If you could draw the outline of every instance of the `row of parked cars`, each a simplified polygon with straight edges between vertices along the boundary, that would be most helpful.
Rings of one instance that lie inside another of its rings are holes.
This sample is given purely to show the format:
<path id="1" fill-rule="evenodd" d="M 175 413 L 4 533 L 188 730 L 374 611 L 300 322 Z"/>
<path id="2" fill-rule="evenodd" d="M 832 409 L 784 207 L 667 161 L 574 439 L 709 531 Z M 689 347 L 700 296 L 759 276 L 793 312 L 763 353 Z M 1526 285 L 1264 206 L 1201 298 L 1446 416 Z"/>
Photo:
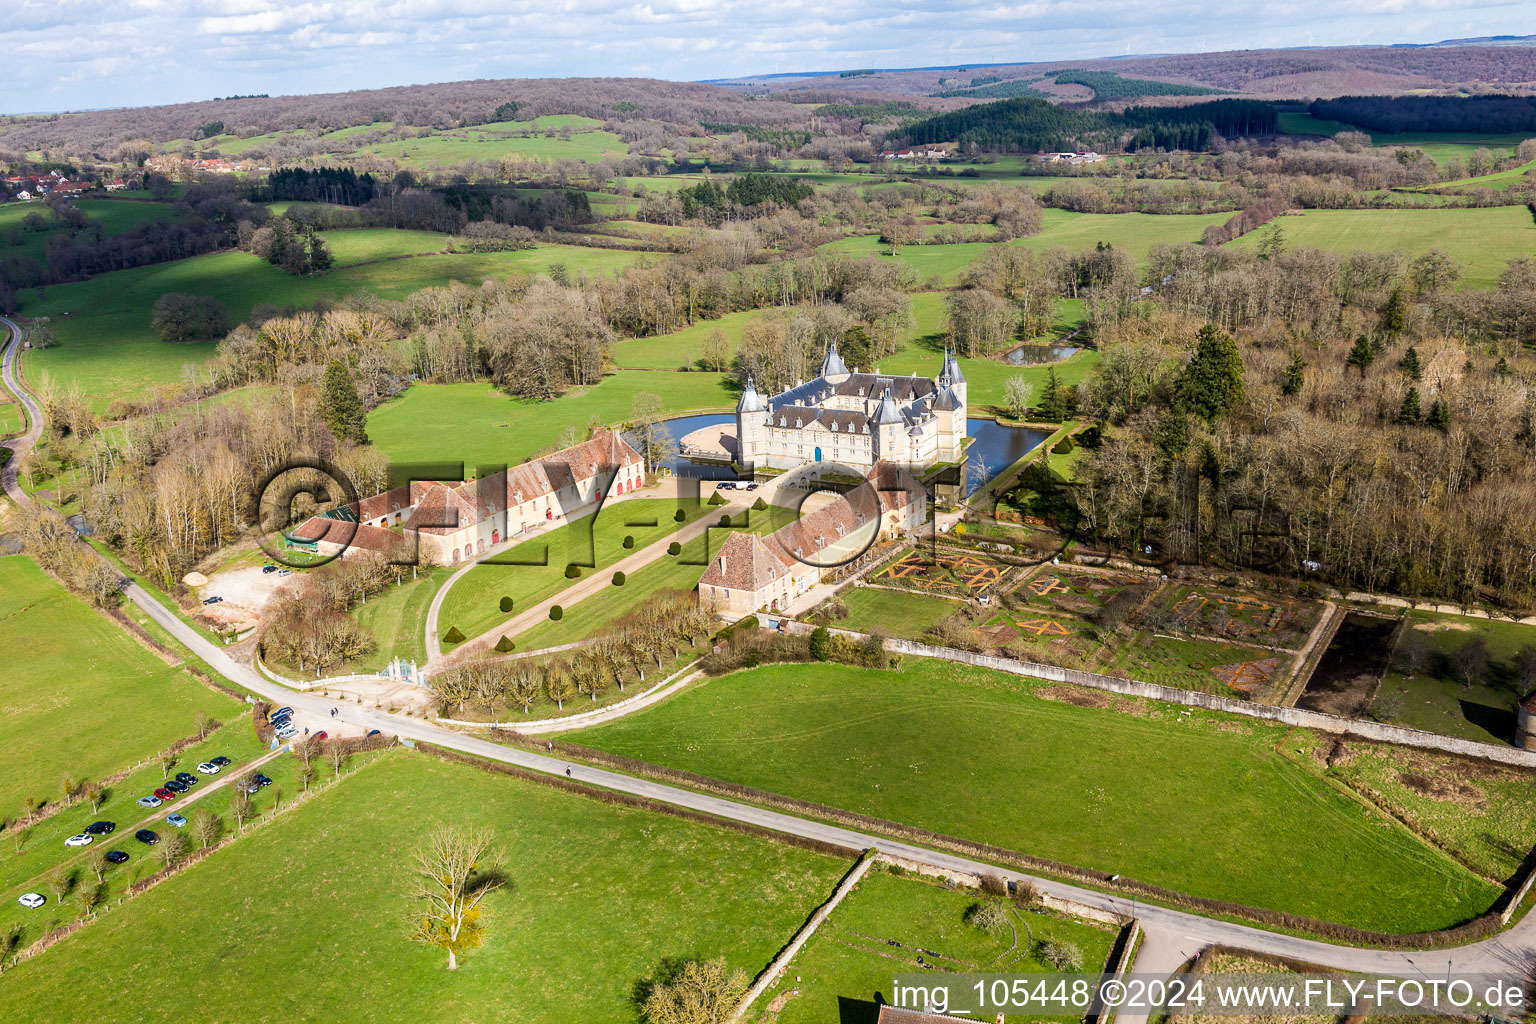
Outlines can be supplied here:
<path id="1" fill-rule="evenodd" d="M 282 740 L 290 739 L 297 734 L 297 727 L 292 724 L 293 708 L 285 706 L 270 713 L 269 721 L 277 737 Z"/>
<path id="2" fill-rule="evenodd" d="M 742 490 L 753 491 L 757 489 L 759 485 L 756 482 L 748 483 L 727 480 L 718 483 L 717 490 Z"/>
<path id="3" fill-rule="evenodd" d="M 139 798 L 136 802 L 139 807 L 155 808 L 187 791 L 199 782 L 196 775 L 183 771 L 166 781 L 150 795 Z M 99 838 L 111 835 L 116 829 L 116 822 L 101 820 L 86 826 L 82 832 L 65 839 L 66 847 L 87 847 Z M 196 770 L 205 775 L 215 775 L 233 762 L 228 757 L 220 755 L 198 765 Z M 236 784 L 238 788 L 249 794 L 272 784 L 272 779 L 259 773 Z M 43 906 L 47 899 L 41 894 L 28 892 L 17 899 L 23 907 L 34 908 Z M 152 847 L 160 841 L 158 833 L 144 827 L 135 832 L 135 840 Z M 105 860 L 111 864 L 125 863 L 130 859 L 128 854 L 118 849 L 105 853 Z M 180 813 L 170 813 L 166 819 L 167 824 L 177 828 L 187 827 L 188 819 Z"/>

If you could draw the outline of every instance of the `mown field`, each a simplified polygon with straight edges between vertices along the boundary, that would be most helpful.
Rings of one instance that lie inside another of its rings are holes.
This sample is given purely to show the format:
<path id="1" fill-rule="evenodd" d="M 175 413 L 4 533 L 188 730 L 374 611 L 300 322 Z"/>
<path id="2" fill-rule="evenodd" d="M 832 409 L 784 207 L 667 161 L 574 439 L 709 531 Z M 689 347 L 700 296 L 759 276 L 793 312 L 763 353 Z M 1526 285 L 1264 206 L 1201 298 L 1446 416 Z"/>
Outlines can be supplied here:
<path id="1" fill-rule="evenodd" d="M 38 958 L 18 966 L 0 989 L 0 1009 L 9 1021 L 57 1022 L 87 1016 L 104 1024 L 195 1020 L 371 1022 L 380 1018 L 441 1023 L 484 1020 L 556 1023 L 631 1019 L 633 987 L 672 957 L 720 957 L 750 975 L 757 973 L 831 891 L 850 863 L 640 810 L 620 808 L 528 783 L 399 751 L 363 767 L 315 799 L 113 912 Z M 411 854 L 431 827 L 444 822 L 491 829 L 510 883 L 489 898 L 486 943 L 448 973 L 445 954 L 412 941 Z"/>
<path id="2" fill-rule="evenodd" d="M 788 973 L 797 980 L 769 988 L 747 1019 L 769 1024 L 874 1024 L 878 1013 L 877 1000 L 890 1001 L 893 973 L 921 973 L 929 963 L 946 972 L 1050 972 L 1056 970 L 1041 958 L 1040 943 L 1068 943 L 1079 949 L 1084 970 L 1094 972 L 1105 969 L 1116 934 L 1109 926 L 1038 910 L 1008 911 L 1010 928 L 990 934 L 967 922 L 966 913 L 985 898 L 974 890 L 949 888 L 932 880 L 895 876 L 877 867 L 864 877 L 793 960 Z M 770 1008 L 781 995 L 786 997 L 778 1013 Z"/>
<path id="3" fill-rule="evenodd" d="M 603 122 L 575 115 L 549 115 L 530 122 L 497 122 L 473 127 L 438 131 L 424 137 L 367 145 L 356 151 L 361 154 L 393 159 L 405 167 L 422 167 L 476 160 L 496 160 L 510 156 L 551 160 L 572 160 L 595 162 L 609 156 L 622 156 L 628 153 L 627 144 L 615 134 L 600 129 Z"/>
<path id="4" fill-rule="evenodd" d="M 29 259 L 45 264 L 47 242 L 63 230 L 64 224 L 43 202 L 16 202 L 0 205 L 0 260 Z M 123 234 L 148 222 L 175 219 L 175 208 L 171 203 L 113 198 L 78 198 L 72 204 L 83 213 L 93 225 L 98 225 L 105 236 Z M 25 230 L 21 223 L 33 212 L 46 219 L 47 227 L 35 232 Z"/>
<path id="5" fill-rule="evenodd" d="M 715 514 L 713 508 L 702 503 L 680 504 L 674 499 L 640 498 L 621 500 L 605 507 L 594 517 L 589 515 L 516 544 L 492 563 L 477 565 L 449 589 L 439 613 L 439 637 L 443 637 L 455 626 L 468 637 L 475 637 L 577 582 L 565 576 L 567 564 L 582 565 L 581 576 L 608 575 L 605 568 L 705 515 Z M 513 598 L 515 608 L 509 613 L 500 612 L 499 604 L 503 596 Z M 621 544 L 626 536 L 634 537 L 634 547 L 626 549 Z M 686 523 L 675 522 L 674 515 L 681 507 Z"/>
<path id="6" fill-rule="evenodd" d="M 1409 613 L 1408 627 L 1429 645 L 1428 666 L 1415 674 L 1407 673 L 1400 659 L 1403 640 L 1399 640 L 1399 654 L 1384 677 L 1371 711 L 1374 717 L 1434 732 L 1486 742 L 1510 743 L 1514 740 L 1516 702 L 1525 695 L 1526 685 L 1518 679 L 1513 661 L 1522 647 L 1536 648 L 1536 627 L 1512 622 L 1415 611 Z M 1483 644 L 1488 662 L 1478 678 L 1469 681 L 1461 676 L 1453 659 L 1457 651 L 1473 641 Z"/>
<path id="7" fill-rule="evenodd" d="M 848 616 L 828 623 L 837 628 L 916 640 L 928 629 L 966 606 L 962 603 L 912 592 L 869 587 L 855 587 L 842 592 L 839 596 L 848 609 Z"/>
<path id="8" fill-rule="evenodd" d="M 678 555 L 666 555 L 627 576 L 624 587 L 610 586 L 567 608 L 561 621 L 542 621 L 514 637 L 519 650 L 532 650 L 586 639 L 627 615 L 648 598 L 665 591 L 694 591 L 709 561 L 736 528 L 713 528 L 682 546 Z M 748 510 L 746 524 L 740 528 L 765 536 L 794 518 L 794 510 L 771 505 L 762 512 Z M 732 521 L 740 520 L 742 513 L 737 512 Z"/>
<path id="9" fill-rule="evenodd" d="M 224 719 L 237 712 L 241 704 L 202 685 L 181 670 L 167 666 L 111 621 L 46 575 L 31 560 L 21 556 L 0 557 L 0 620 L 10 651 L 0 683 L 0 752 L 0 816 L 19 813 L 27 796 L 43 802 L 60 797 L 62 778 L 97 779 L 132 765 L 194 732 L 195 715 L 200 711 Z"/>
<path id="10" fill-rule="evenodd" d="M 544 402 L 515 399 L 485 383 L 415 386 L 369 413 L 367 428 L 371 441 L 395 463 L 462 462 L 469 468 L 515 464 L 556 442 L 569 426 L 581 430 L 591 419 L 613 425 L 632 418 L 635 396 L 649 393 L 659 397 L 669 415 L 733 409 L 736 397 L 721 374 L 620 371 L 589 387 L 575 388 L 555 400 Z"/>
<path id="11" fill-rule="evenodd" d="M 1465 159 L 1477 149 L 1486 148 L 1497 157 L 1512 156 L 1521 141 L 1531 137 L 1531 133 L 1392 133 L 1367 131 L 1376 147 L 1419 148 L 1438 163 L 1443 164 L 1452 159 Z M 1358 127 L 1338 121 L 1316 118 L 1305 112 L 1281 112 L 1279 116 L 1281 131 L 1292 134 L 1333 136 L 1345 131 L 1362 131 Z"/>
<path id="12" fill-rule="evenodd" d="M 307 277 L 295 277 L 249 254 L 229 251 L 101 275 L 84 282 L 49 287 L 41 299 L 33 289 L 20 293 L 22 316 L 50 316 L 59 346 L 27 353 L 22 361 L 29 375 L 46 371 L 63 387 L 77 382 L 100 412 L 116 398 L 143 398 L 158 386 L 180 381 L 183 365 L 201 363 L 214 353 L 212 342 L 166 343 L 151 329 L 151 306 L 165 292 L 212 295 L 225 304 L 236 322 L 246 319 L 256 304 L 308 307 L 323 295 L 343 297 L 361 289 L 394 300 L 422 288 L 458 280 L 473 284 L 517 271 L 545 272 L 558 263 L 572 273 L 611 273 L 648 254 L 566 245 L 540 245 L 531 250 L 480 254 L 440 254 L 444 237 L 427 232 L 360 229 L 323 233 L 339 257 L 335 270 Z M 434 254 L 393 259 L 414 252 Z"/>
<path id="13" fill-rule="evenodd" d="M 899 673 L 828 665 L 764 667 L 703 682 L 640 714 L 574 735 L 574 741 L 628 756 L 1207 896 L 1389 931 L 1416 931 L 1448 926 L 1486 910 L 1498 890 L 1384 815 L 1328 785 L 1308 751 L 1312 737 L 1281 726 L 1059 688 L 943 662 L 910 659 Z M 1079 705 L 1052 696 L 1124 709 Z"/>
<path id="14" fill-rule="evenodd" d="M 1487 288 L 1494 286 L 1509 260 L 1536 251 L 1536 223 L 1525 207 L 1494 207 L 1473 209 L 1388 210 L 1312 210 L 1276 219 L 1287 247 L 1305 246 L 1345 254 L 1357 250 L 1403 253 L 1408 259 L 1434 248 L 1445 252 L 1464 264 L 1460 287 Z M 1257 245 L 1266 232 L 1254 231 L 1228 244 L 1245 249 Z"/>

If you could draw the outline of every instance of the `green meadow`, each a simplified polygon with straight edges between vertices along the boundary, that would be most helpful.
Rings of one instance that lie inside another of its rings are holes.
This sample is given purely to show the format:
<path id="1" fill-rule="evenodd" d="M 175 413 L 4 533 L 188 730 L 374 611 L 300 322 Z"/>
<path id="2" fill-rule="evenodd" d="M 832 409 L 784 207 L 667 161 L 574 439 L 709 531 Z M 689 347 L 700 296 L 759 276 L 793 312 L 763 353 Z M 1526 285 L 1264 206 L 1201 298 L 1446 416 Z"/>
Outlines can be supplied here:
<path id="1" fill-rule="evenodd" d="M 228 719 L 242 706 L 197 682 L 181 669 L 170 667 L 138 643 L 110 619 L 68 591 L 23 556 L 0 557 L 0 622 L 13 650 L 0 686 L 4 704 L 0 729 L 0 815 L 19 813 L 27 796 L 44 803 L 60 796 L 62 778 L 98 779 L 126 767 L 193 733 L 197 712 Z"/>
<path id="2" fill-rule="evenodd" d="M 365 1024 L 380 1018 L 449 1024 L 470 1020 L 552 1023 L 631 1020 L 633 987 L 673 957 L 720 957 L 749 976 L 759 972 L 832 890 L 851 862 L 639 809 L 620 807 L 401 750 L 369 762 L 307 802 L 119 908 L 37 958 L 17 966 L 0 989 L 0 1011 L 12 1022 L 60 1022 L 87 1015 L 103 1024 L 238 1020 L 252 1024 L 302 1020 Z M 489 829 L 508 881 L 487 900 L 485 943 L 448 972 L 444 953 L 413 941 L 412 852 L 440 822 Z"/>
<path id="3" fill-rule="evenodd" d="M 941 661 L 909 658 L 900 672 L 826 664 L 770 666 L 702 681 L 644 712 L 574 735 L 575 742 L 639 759 L 1206 896 L 1399 933 L 1446 927 L 1485 911 L 1499 891 L 1379 811 L 1333 788 L 1310 752 L 1312 737 L 1284 726 L 1123 698 L 1118 711 L 1052 699 L 1062 688 Z"/>
<path id="4" fill-rule="evenodd" d="M 1433 249 L 1440 249 L 1463 263 L 1462 288 L 1492 288 L 1510 259 L 1536 252 L 1536 222 L 1524 207 L 1507 206 L 1470 209 L 1391 210 L 1310 210 L 1276 219 L 1287 247 L 1305 246 L 1346 254 L 1357 249 L 1401 253 L 1408 257 Z M 1228 244 L 1245 249 L 1257 245 L 1266 232 L 1254 231 Z"/>
<path id="5" fill-rule="evenodd" d="M 84 282 L 49 287 L 41 298 L 34 289 L 21 293 L 21 315 L 49 317 L 59 343 L 57 347 L 27 352 L 22 363 L 29 374 L 49 373 L 59 385 L 79 384 L 100 412 L 117 398 L 144 398 L 159 386 L 178 382 L 184 365 L 202 363 L 217 347 L 211 342 L 166 343 L 151 330 L 152 304 L 165 292 L 213 295 L 226 305 L 236 322 L 246 319 L 256 304 L 307 307 L 323 296 L 343 297 L 361 289 L 389 299 L 400 299 L 421 288 L 463 281 L 472 284 L 517 272 L 542 273 L 559 264 L 571 273 L 614 273 L 648 254 L 580 246 L 546 245 L 514 252 L 441 254 L 445 237 L 428 232 L 356 229 L 323 233 L 338 255 L 338 266 L 325 273 L 299 278 L 245 252 L 227 251 L 105 274 Z"/>

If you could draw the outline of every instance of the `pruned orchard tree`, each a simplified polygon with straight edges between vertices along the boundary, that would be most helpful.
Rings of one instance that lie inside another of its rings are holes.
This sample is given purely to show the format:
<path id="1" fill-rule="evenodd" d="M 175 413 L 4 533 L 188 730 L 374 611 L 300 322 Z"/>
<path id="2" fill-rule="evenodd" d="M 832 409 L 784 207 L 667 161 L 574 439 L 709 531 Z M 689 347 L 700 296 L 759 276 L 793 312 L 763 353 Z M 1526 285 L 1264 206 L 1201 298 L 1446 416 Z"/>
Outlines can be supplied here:
<path id="1" fill-rule="evenodd" d="M 506 883 L 490 832 L 442 823 L 432 830 L 416 853 L 415 887 L 412 895 L 421 905 L 413 935 L 414 940 L 445 950 L 448 956 L 448 970 L 456 970 L 458 954 L 483 944 L 485 926 L 484 899 Z"/>

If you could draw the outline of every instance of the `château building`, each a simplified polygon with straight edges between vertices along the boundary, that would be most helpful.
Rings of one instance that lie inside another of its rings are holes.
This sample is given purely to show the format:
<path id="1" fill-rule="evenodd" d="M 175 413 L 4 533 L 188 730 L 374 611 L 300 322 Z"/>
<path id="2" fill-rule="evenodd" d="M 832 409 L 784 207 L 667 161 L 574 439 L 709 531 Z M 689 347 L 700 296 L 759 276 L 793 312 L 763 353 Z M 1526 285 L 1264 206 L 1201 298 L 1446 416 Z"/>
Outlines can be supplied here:
<path id="1" fill-rule="evenodd" d="M 849 371 L 833 343 L 816 378 L 768 398 L 759 393 L 750 377 L 736 409 L 737 460 L 745 467 L 787 469 L 819 461 L 839 463 L 864 472 L 883 461 L 913 468 L 963 459 L 966 433 L 966 380 L 954 356 L 946 349 L 938 378 Z"/>

